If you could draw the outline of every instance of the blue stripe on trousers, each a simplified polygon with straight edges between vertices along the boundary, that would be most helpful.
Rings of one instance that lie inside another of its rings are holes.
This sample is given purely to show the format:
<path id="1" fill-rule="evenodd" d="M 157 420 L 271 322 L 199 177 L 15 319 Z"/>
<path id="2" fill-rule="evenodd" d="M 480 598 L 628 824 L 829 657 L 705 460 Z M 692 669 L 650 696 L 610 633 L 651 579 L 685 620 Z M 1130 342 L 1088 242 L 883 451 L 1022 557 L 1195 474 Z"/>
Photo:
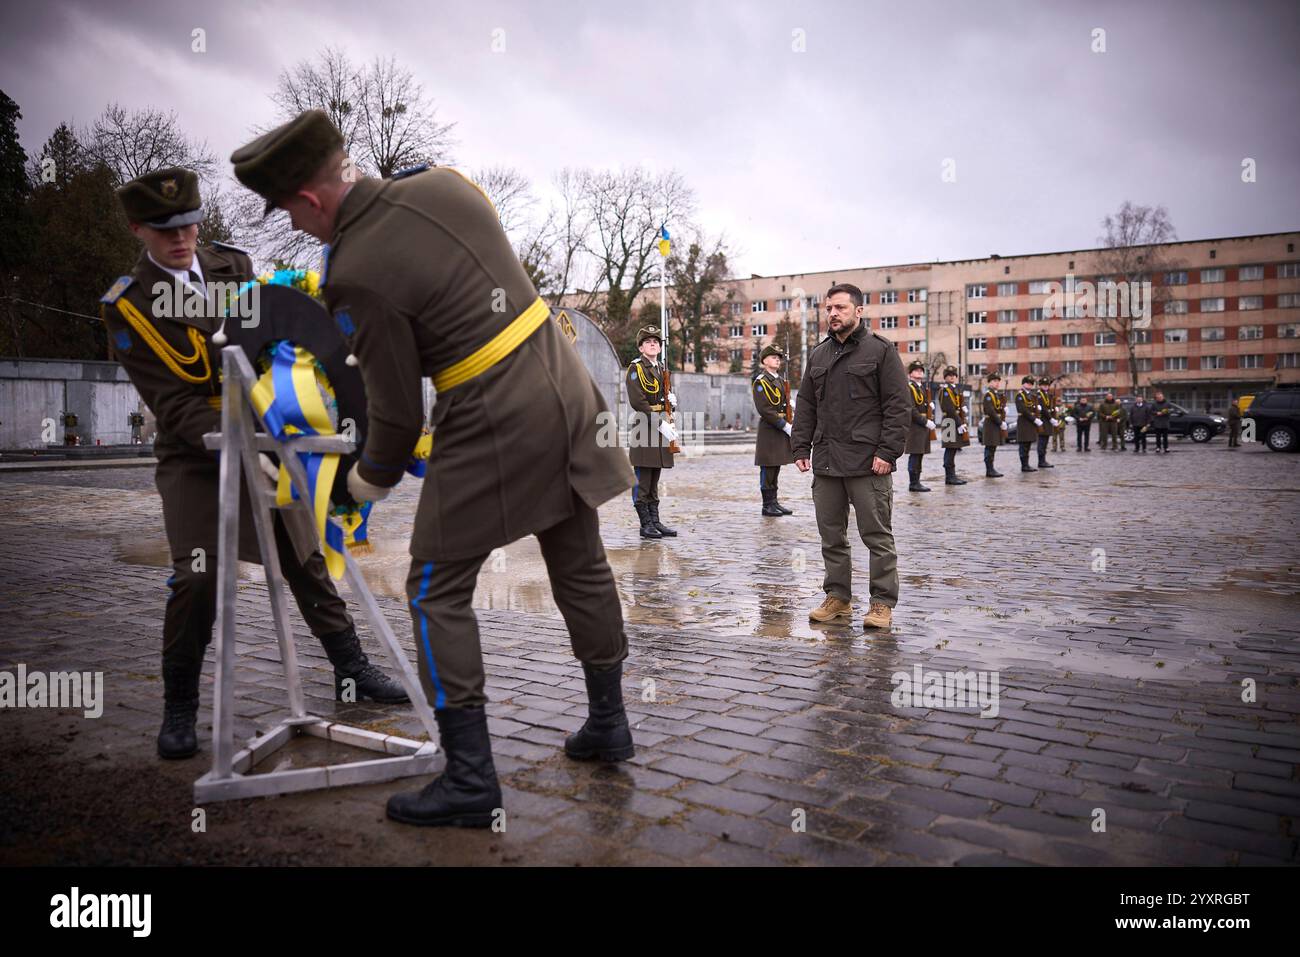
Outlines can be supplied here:
<path id="1" fill-rule="evenodd" d="M 640 478 L 640 467 L 634 467 L 635 482 L 632 491 L 632 503 L 635 505 L 639 488 Z"/>
<path id="2" fill-rule="evenodd" d="M 419 592 L 415 600 L 411 604 L 417 613 L 420 627 L 420 637 L 430 675 L 431 681 L 435 689 L 435 696 L 434 707 L 438 709 L 445 707 L 445 693 L 439 681 L 428 635 L 428 620 L 419 604 L 426 596 L 434 566 L 434 562 L 427 562 L 423 569 Z"/>

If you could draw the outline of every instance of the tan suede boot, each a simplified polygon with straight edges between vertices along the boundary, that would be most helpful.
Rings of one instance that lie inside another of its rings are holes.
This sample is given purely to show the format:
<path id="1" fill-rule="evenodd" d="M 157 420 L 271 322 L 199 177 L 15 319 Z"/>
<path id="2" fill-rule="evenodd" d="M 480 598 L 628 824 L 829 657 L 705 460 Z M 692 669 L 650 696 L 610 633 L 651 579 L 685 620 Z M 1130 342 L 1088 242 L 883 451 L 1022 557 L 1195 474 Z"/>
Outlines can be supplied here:
<path id="1" fill-rule="evenodd" d="M 883 603 L 871 601 L 867 615 L 864 619 L 863 627 L 867 629 L 882 629 L 891 627 L 892 617 L 892 609 Z"/>
<path id="2" fill-rule="evenodd" d="M 822 604 L 808 613 L 810 620 L 816 622 L 827 622 L 840 617 L 851 617 L 852 611 L 851 604 L 833 595 L 828 594 Z"/>

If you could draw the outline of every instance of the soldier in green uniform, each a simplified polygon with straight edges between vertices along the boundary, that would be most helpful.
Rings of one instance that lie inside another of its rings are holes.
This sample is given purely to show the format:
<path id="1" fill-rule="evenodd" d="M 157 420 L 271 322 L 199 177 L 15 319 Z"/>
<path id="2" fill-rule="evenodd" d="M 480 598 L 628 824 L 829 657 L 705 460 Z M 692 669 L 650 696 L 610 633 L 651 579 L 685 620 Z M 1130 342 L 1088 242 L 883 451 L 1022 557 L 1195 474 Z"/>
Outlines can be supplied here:
<path id="1" fill-rule="evenodd" d="M 1236 448 L 1240 446 L 1240 439 L 1242 416 L 1239 399 L 1232 399 L 1229 404 L 1227 419 L 1228 419 L 1228 448 Z"/>
<path id="2" fill-rule="evenodd" d="M 932 401 L 928 388 L 923 384 L 925 380 L 925 365 L 918 361 L 913 361 L 908 365 L 909 405 L 910 416 L 904 451 L 908 456 L 909 491 L 927 492 L 931 490 L 921 483 L 923 457 L 930 452 L 930 443 L 936 424 L 932 418 Z"/>
<path id="3" fill-rule="evenodd" d="M 1170 428 L 1170 420 L 1175 408 L 1168 402 L 1162 391 L 1157 390 L 1151 407 L 1151 430 L 1155 436 L 1157 453 L 1169 453 L 1168 440 Z"/>
<path id="4" fill-rule="evenodd" d="M 1034 376 L 1028 375 L 1022 378 L 1022 388 L 1016 392 L 1015 400 L 1018 416 L 1017 427 L 1017 442 L 1019 446 L 1022 473 L 1036 471 L 1029 463 L 1029 452 L 1037 440 L 1039 427 L 1042 425 L 1037 394 L 1033 388 Z"/>
<path id="5" fill-rule="evenodd" d="M 216 615 L 220 459 L 204 447 L 203 434 L 221 431 L 220 353 L 208 339 L 220 326 L 226 303 L 215 301 L 220 283 L 232 291 L 255 274 L 245 251 L 220 243 L 197 249 L 197 232 L 202 213 L 197 174 L 173 167 L 141 176 L 119 188 L 118 197 L 132 231 L 145 246 L 131 273 L 118 280 L 100 302 L 113 351 L 157 421 L 156 476 L 173 570 L 163 624 L 162 673 L 165 705 L 157 752 L 164 758 L 186 758 L 196 753 L 200 673 Z M 346 678 L 355 681 L 356 698 L 398 703 L 409 700 L 399 686 L 368 662 L 345 605 L 330 581 L 320 552 L 297 549 L 277 511 L 274 526 L 282 573 L 311 631 L 320 640 L 335 669 L 336 696 L 342 698 Z M 261 562 L 246 485 L 241 487 L 240 560 Z"/>
<path id="6" fill-rule="evenodd" d="M 660 328 L 648 325 L 638 331 L 637 344 L 640 355 L 629 364 L 626 383 L 629 403 L 633 411 L 629 424 L 628 441 L 630 462 L 635 474 L 632 501 L 639 518 L 641 538 L 676 537 L 677 532 L 660 522 L 658 486 L 662 469 L 674 467 L 674 455 L 671 442 L 662 427 L 668 424 L 665 414 L 665 400 L 675 405 L 675 397 L 668 390 L 665 378 L 665 368 L 659 361 L 662 345 Z"/>
<path id="7" fill-rule="evenodd" d="M 759 467 L 762 502 L 762 516 L 777 517 L 793 514 L 792 510 L 785 507 L 778 500 L 779 473 L 781 466 L 795 462 L 790 443 L 792 428 L 785 383 L 778 375 L 782 363 L 787 357 L 772 345 L 767 345 L 760 354 L 761 369 L 754 378 L 752 391 L 756 410 L 760 418 L 754 463 Z"/>
<path id="8" fill-rule="evenodd" d="M 958 386 L 959 376 L 956 366 L 948 366 L 944 372 L 944 385 L 939 392 L 939 405 L 941 416 L 939 424 L 943 441 L 945 485 L 956 485 L 967 484 L 966 480 L 959 478 L 956 473 L 955 460 L 956 454 L 970 444 L 969 428 L 963 398 Z"/>
<path id="9" fill-rule="evenodd" d="M 1127 445 L 1127 439 L 1126 435 L 1130 422 L 1129 410 L 1123 403 L 1119 403 L 1119 413 L 1117 424 L 1116 433 L 1118 438 L 1120 451 L 1126 451 Z"/>
<path id="10" fill-rule="evenodd" d="M 422 376 L 430 376 L 437 394 L 432 412 L 433 444 L 412 531 L 407 589 L 422 686 L 435 712 L 446 763 L 443 773 L 421 791 L 397 793 L 388 801 L 388 816 L 412 824 L 489 827 L 502 803 L 486 718 L 483 659 L 472 601 L 479 570 L 491 551 L 532 533 L 537 537 L 555 598 L 582 666 L 589 701 L 587 721 L 564 743 L 572 759 L 626 760 L 635 752 L 622 700 L 621 677 L 627 646 L 618 594 L 600 537 L 596 508 L 633 484 L 626 456 L 616 443 L 597 441 L 609 413 L 599 389 L 531 283 L 484 192 L 453 169 L 417 167 L 385 180 L 357 176 L 343 150 L 343 138 L 322 111 L 309 111 L 236 151 L 231 158 L 239 181 L 288 212 L 294 227 L 330 244 L 322 294 L 348 339 L 365 383 L 369 424 L 360 458 L 346 478 L 355 500 L 382 500 L 403 476 L 424 420 Z"/>
<path id="11" fill-rule="evenodd" d="M 1065 452 L 1065 436 L 1067 425 L 1067 419 L 1070 413 L 1069 407 L 1065 405 L 1058 391 L 1053 394 L 1053 412 L 1056 423 L 1052 438 L 1052 451 Z"/>
<path id="12" fill-rule="evenodd" d="M 996 452 L 1002 441 L 1005 422 L 1005 398 L 1000 394 L 1001 376 L 996 370 L 990 370 L 986 376 L 987 386 L 983 399 L 983 421 L 981 427 L 981 439 L 984 446 L 984 458 L 986 469 L 986 477 L 996 478 L 1004 476 L 994 468 L 994 459 Z"/>
<path id="13" fill-rule="evenodd" d="M 1071 411 L 1076 429 L 1076 451 L 1090 452 L 1090 444 L 1092 424 L 1097 412 L 1091 405 L 1086 395 L 1079 398 Z"/>
<path id="14" fill-rule="evenodd" d="M 1117 450 L 1117 432 L 1119 428 L 1122 411 L 1121 405 L 1115 401 L 1113 393 L 1107 392 L 1097 411 L 1100 433 L 1100 446 L 1102 450 L 1107 450 L 1108 439 L 1110 450 Z"/>
<path id="15" fill-rule="evenodd" d="M 1042 424 L 1037 426 L 1037 468 L 1042 469 L 1055 467 L 1047 461 L 1048 443 L 1058 424 L 1056 417 L 1054 403 L 1050 390 L 1043 387 L 1050 385 L 1051 381 L 1050 377 L 1039 377 L 1038 383 L 1037 398 L 1038 418 Z"/>

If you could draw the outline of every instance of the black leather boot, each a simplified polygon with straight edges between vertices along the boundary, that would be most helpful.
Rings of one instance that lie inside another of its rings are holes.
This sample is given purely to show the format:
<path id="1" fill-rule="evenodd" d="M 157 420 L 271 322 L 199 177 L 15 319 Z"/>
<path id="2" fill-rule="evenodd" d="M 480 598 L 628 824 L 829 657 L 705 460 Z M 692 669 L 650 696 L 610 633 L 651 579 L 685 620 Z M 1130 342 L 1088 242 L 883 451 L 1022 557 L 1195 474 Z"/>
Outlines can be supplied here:
<path id="1" fill-rule="evenodd" d="M 761 493 L 763 502 L 761 514 L 767 517 L 783 517 L 786 513 L 779 509 L 775 503 L 775 491 L 768 489 L 761 489 Z"/>
<path id="2" fill-rule="evenodd" d="M 956 485 L 967 484 L 965 480 L 958 478 L 955 471 L 955 467 L 947 467 L 945 470 L 945 485 Z"/>
<path id="3" fill-rule="evenodd" d="M 582 727 L 565 740 L 565 751 L 568 756 L 578 760 L 597 759 L 610 762 L 627 760 L 634 756 L 634 746 L 623 705 L 621 684 L 622 668 L 621 663 L 607 670 L 599 671 L 584 663 L 583 669 L 589 700 L 589 716 Z"/>
<path id="4" fill-rule="evenodd" d="M 677 531 L 664 525 L 660 520 L 659 511 L 659 504 L 657 500 L 648 504 L 651 522 L 656 530 L 664 537 L 677 537 Z"/>
<path id="5" fill-rule="evenodd" d="M 997 471 L 994 466 L 994 452 L 991 446 L 986 451 L 985 455 L 986 473 L 986 477 L 996 478 L 1004 475 Z"/>
<path id="6" fill-rule="evenodd" d="M 344 683 L 348 678 L 355 682 L 355 702 L 369 699 L 381 703 L 405 703 L 410 700 L 402 687 L 369 662 L 354 628 L 349 628 L 333 635 L 320 636 L 319 640 L 334 668 L 336 701 L 344 700 Z"/>
<path id="7" fill-rule="evenodd" d="M 422 826 L 488 827 L 493 823 L 493 813 L 502 806 L 502 797 L 493 762 L 486 713 L 483 707 L 447 708 L 435 710 L 441 746 L 447 760 L 442 774 L 420 791 L 401 792 L 389 798 L 386 808 L 387 816 L 395 821 Z"/>
<path id="8" fill-rule="evenodd" d="M 909 471 L 909 484 L 908 491 L 928 492 L 930 489 L 921 483 L 921 474 L 919 470 L 913 471 Z"/>
<path id="9" fill-rule="evenodd" d="M 793 510 L 781 504 L 777 498 L 777 490 L 773 489 L 773 503 L 778 510 L 784 515 L 792 515 L 794 514 Z"/>
<path id="10" fill-rule="evenodd" d="M 1029 446 L 1026 444 L 1021 444 L 1020 449 L 1021 472 L 1032 472 L 1037 470 L 1029 465 Z"/>
<path id="11" fill-rule="evenodd" d="M 201 665 L 195 666 L 164 661 L 162 669 L 165 697 L 163 722 L 157 740 L 157 749 L 159 756 L 165 759 L 181 759 L 193 756 L 198 750 L 196 727 L 197 714 L 199 703 L 198 688 Z"/>
<path id="12" fill-rule="evenodd" d="M 663 537 L 653 522 L 651 516 L 648 503 L 636 502 L 634 505 L 638 515 L 640 523 L 640 534 L 641 538 L 659 539 Z"/>

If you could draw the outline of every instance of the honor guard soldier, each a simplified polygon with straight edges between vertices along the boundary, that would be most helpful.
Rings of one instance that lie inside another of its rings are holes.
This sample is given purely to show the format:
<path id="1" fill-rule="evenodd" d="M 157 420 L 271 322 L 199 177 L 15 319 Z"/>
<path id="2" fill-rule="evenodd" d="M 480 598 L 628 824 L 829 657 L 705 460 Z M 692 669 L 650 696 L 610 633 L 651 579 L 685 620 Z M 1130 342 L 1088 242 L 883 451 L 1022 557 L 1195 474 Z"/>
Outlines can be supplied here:
<path id="1" fill-rule="evenodd" d="M 1043 376 L 1039 378 L 1037 394 L 1038 418 L 1043 424 L 1037 426 L 1037 468 L 1042 469 L 1055 467 L 1047 461 L 1048 444 L 1058 424 L 1054 403 L 1050 390 L 1043 387 L 1051 384 L 1051 378 Z"/>
<path id="2" fill-rule="evenodd" d="M 935 436 L 930 392 L 925 385 L 925 367 L 920 361 L 913 361 L 908 365 L 909 405 L 910 418 L 904 451 L 908 456 L 909 491 L 927 492 L 931 490 L 921 483 L 923 457 L 930 452 L 930 442 Z"/>
<path id="3" fill-rule="evenodd" d="M 675 396 L 667 390 L 664 365 L 659 362 L 662 346 L 660 328 L 647 325 L 638 331 L 637 344 L 640 355 L 629 364 L 626 383 L 629 403 L 633 411 L 628 430 L 629 459 L 635 475 L 632 500 L 640 522 L 640 537 L 655 539 L 676 536 L 677 532 L 660 522 L 658 486 L 662 469 L 674 467 L 674 455 L 671 442 L 660 427 L 667 424 L 666 403 L 675 405 Z"/>
<path id="4" fill-rule="evenodd" d="M 1079 397 L 1072 410 L 1076 432 L 1076 441 L 1077 451 L 1090 452 L 1090 442 L 1092 423 L 1096 415 L 1096 411 L 1090 404 L 1087 395 Z"/>
<path id="5" fill-rule="evenodd" d="M 1162 391 L 1157 390 L 1151 407 L 1151 429 L 1155 436 L 1156 442 L 1156 452 L 1169 454 L 1168 441 L 1170 427 L 1170 421 L 1175 408 L 1167 400 Z"/>
<path id="6" fill-rule="evenodd" d="M 397 793 L 387 802 L 388 817 L 411 824 L 489 827 L 502 805 L 486 717 L 483 660 L 472 600 L 479 570 L 494 549 L 536 534 L 555 600 L 567 625 L 574 654 L 582 663 L 589 704 L 587 721 L 564 742 L 572 759 L 626 760 L 635 752 L 622 700 L 621 677 L 627 646 L 618 594 L 600 537 L 596 508 L 633 484 L 625 455 L 615 444 L 597 442 L 608 410 L 599 390 L 525 272 L 488 199 L 476 185 L 452 169 L 419 167 L 385 180 L 359 176 L 343 150 L 343 138 L 325 113 L 313 109 L 264 135 L 232 154 L 236 178 L 288 213 L 294 227 L 330 244 L 322 293 L 335 320 L 348 338 L 365 384 L 369 425 L 358 462 L 347 475 L 347 488 L 356 501 L 379 501 L 400 481 L 423 429 L 423 376 L 431 377 L 437 395 L 432 412 L 433 444 L 412 531 L 407 590 L 422 687 L 434 709 L 446 762 L 443 773 L 421 791 Z"/>
<path id="7" fill-rule="evenodd" d="M 995 454 L 1003 439 L 1005 426 L 1005 398 L 1000 394 L 1001 377 L 997 370 L 989 371 L 986 380 L 988 385 L 983 398 L 983 421 L 981 427 L 981 439 L 984 446 L 984 458 L 986 469 L 986 477 L 997 478 L 1003 475 L 994 468 Z"/>
<path id="8" fill-rule="evenodd" d="M 956 367 L 948 366 L 944 372 L 944 386 L 940 389 L 939 398 L 944 455 L 945 485 L 967 484 L 966 480 L 959 478 L 956 473 L 955 455 L 970 444 L 969 428 L 963 398 L 958 386 L 959 374 Z"/>
<path id="9" fill-rule="evenodd" d="M 1039 435 L 1039 430 L 1043 425 L 1037 392 L 1033 387 L 1035 381 L 1033 376 L 1027 375 L 1022 378 L 1022 388 L 1016 392 L 1015 400 L 1018 416 L 1017 427 L 1017 441 L 1020 448 L 1021 472 L 1032 472 L 1037 470 L 1029 465 L 1029 452 Z"/>
<path id="10" fill-rule="evenodd" d="M 225 305 L 213 293 L 220 283 L 235 287 L 254 278 L 252 263 L 245 251 L 220 243 L 197 249 L 198 224 L 203 216 L 196 173 L 172 167 L 144 175 L 119 188 L 117 195 L 132 230 L 145 246 L 131 273 L 119 279 L 100 301 L 113 352 L 157 421 L 156 474 L 172 566 L 163 626 L 162 671 L 165 705 L 157 752 L 164 758 L 186 758 L 197 752 L 196 724 L 201 667 L 216 616 L 220 464 L 218 454 L 204 448 L 203 434 L 221 431 L 220 355 L 208 339 L 221 325 Z M 353 679 L 357 698 L 396 703 L 409 700 L 400 687 L 367 661 L 347 609 L 328 576 L 320 551 L 299 554 L 278 511 L 274 525 L 282 573 L 312 633 L 319 639 L 334 667 L 336 697 L 342 700 L 345 679 Z M 242 486 L 240 508 L 240 560 L 261 562 L 247 487 Z"/>
<path id="11" fill-rule="evenodd" d="M 1113 393 L 1107 392 L 1097 411 L 1101 449 L 1106 451 L 1108 439 L 1110 443 L 1110 450 L 1117 450 L 1118 446 L 1117 435 L 1120 425 L 1122 410 L 1121 405 L 1115 401 Z"/>
<path id="12" fill-rule="evenodd" d="M 763 516 L 776 517 L 793 514 L 792 510 L 785 507 L 778 500 L 779 471 L 782 466 L 795 462 L 791 447 L 792 417 L 788 384 L 778 376 L 782 362 L 788 358 L 773 345 L 767 345 L 760 354 L 761 369 L 753 380 L 753 399 L 760 419 L 754 463 L 759 467 Z"/>

